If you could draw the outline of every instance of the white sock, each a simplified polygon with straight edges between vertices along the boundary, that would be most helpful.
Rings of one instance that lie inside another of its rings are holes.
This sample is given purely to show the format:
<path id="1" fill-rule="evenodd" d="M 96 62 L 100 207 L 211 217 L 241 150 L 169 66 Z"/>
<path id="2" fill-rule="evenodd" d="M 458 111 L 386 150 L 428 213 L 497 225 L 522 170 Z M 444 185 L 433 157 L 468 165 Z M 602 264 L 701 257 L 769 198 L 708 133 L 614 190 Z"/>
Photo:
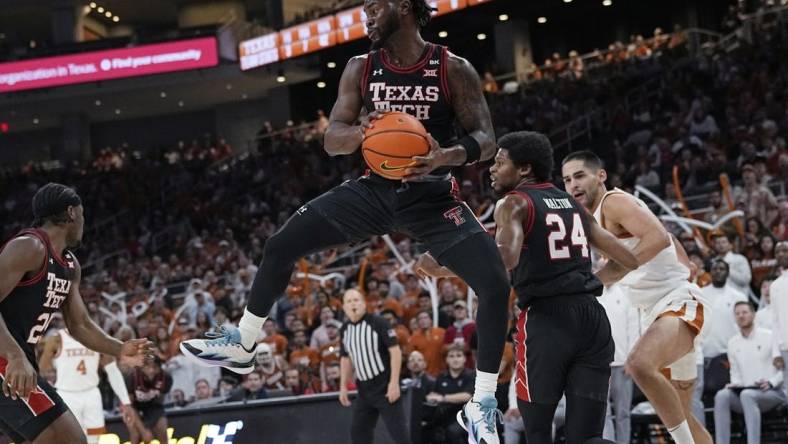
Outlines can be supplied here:
<path id="1" fill-rule="evenodd" d="M 253 347 L 259 335 L 263 325 L 267 317 L 260 317 L 252 313 L 245 309 L 239 324 L 239 329 L 241 337 L 241 341 L 244 348 L 248 350 Z"/>
<path id="2" fill-rule="evenodd" d="M 676 444 L 695 444 L 687 421 L 685 420 L 678 425 L 674 428 L 669 430 L 669 432 Z"/>
<path id="3" fill-rule="evenodd" d="M 495 396 L 497 385 L 498 373 L 490 373 L 481 371 L 477 369 L 476 373 L 475 386 L 473 397 L 473 402 L 478 402 L 483 398 L 487 396 Z"/>

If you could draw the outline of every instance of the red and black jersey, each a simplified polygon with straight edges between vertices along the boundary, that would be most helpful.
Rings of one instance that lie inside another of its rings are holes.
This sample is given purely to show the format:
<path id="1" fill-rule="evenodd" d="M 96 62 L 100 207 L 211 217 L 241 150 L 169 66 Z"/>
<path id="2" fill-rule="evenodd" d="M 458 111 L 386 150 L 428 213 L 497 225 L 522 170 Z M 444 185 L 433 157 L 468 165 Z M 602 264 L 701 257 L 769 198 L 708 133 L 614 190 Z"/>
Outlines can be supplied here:
<path id="1" fill-rule="evenodd" d="M 518 195 L 528 201 L 528 213 L 523 222 L 524 241 L 518 264 L 512 272 L 512 284 L 518 296 L 518 301 L 521 307 L 527 306 L 535 299 L 572 295 L 601 295 L 602 284 L 591 271 L 591 262 L 590 249 L 586 236 L 588 226 L 587 211 L 582 207 L 568 194 L 549 183 L 522 185 L 510 193 Z"/>
<path id="2" fill-rule="evenodd" d="M 35 346 L 47 329 L 54 313 L 60 308 L 68 296 L 75 276 L 76 266 L 76 259 L 70 251 L 66 250 L 62 253 L 54 251 L 47 233 L 39 229 L 29 229 L 20 232 L 15 237 L 29 236 L 39 239 L 46 246 L 46 254 L 39 270 L 30 276 L 26 275 L 0 304 L 0 312 L 11 334 L 34 367 L 38 370 L 35 350 Z"/>
<path id="3" fill-rule="evenodd" d="M 129 392 L 134 394 L 133 404 L 136 409 L 151 407 L 155 405 L 159 406 L 163 405 L 165 395 L 170 391 L 173 383 L 173 379 L 168 373 L 161 371 L 151 379 L 146 376 L 141 368 L 137 368 L 127 377 L 126 382 Z"/>
<path id="4" fill-rule="evenodd" d="M 453 144 L 458 138 L 455 129 L 455 117 L 448 85 L 447 70 L 448 48 L 427 42 L 420 60 L 408 67 L 397 67 L 391 63 L 385 49 L 370 52 L 367 56 L 361 83 L 361 89 L 364 106 L 367 111 L 400 111 L 414 116 L 421 121 L 427 131 L 444 147 Z M 447 173 L 449 168 L 443 168 L 432 173 L 438 175 Z"/>

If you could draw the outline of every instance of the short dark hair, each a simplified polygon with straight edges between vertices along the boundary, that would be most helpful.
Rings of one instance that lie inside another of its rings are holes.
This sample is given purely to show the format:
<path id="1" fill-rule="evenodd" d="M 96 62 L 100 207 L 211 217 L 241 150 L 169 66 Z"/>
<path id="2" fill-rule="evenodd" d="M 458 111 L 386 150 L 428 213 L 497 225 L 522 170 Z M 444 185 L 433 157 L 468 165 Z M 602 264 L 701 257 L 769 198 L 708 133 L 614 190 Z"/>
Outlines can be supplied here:
<path id="1" fill-rule="evenodd" d="M 457 351 L 464 354 L 465 352 L 463 345 L 461 345 L 455 342 L 456 343 L 452 343 L 446 347 L 446 356 L 453 351 Z"/>
<path id="2" fill-rule="evenodd" d="M 537 180 L 545 182 L 551 180 L 554 163 L 553 156 L 553 149 L 548 137 L 541 133 L 529 131 L 521 131 L 508 134 L 499 139 L 498 144 L 499 148 L 507 150 L 509 157 L 516 166 L 523 167 L 530 164 L 532 173 L 536 176 Z"/>
<path id="3" fill-rule="evenodd" d="M 739 305 L 745 305 L 749 307 L 752 312 L 755 312 L 756 310 L 754 305 L 751 301 L 747 300 L 748 301 L 739 301 L 735 303 L 734 308 L 734 312 Z"/>
<path id="4" fill-rule="evenodd" d="M 712 267 L 718 264 L 723 264 L 728 272 L 730 272 L 730 269 L 729 264 L 722 259 L 715 259 L 711 261 L 710 267 Z"/>
<path id="5" fill-rule="evenodd" d="M 579 160 L 583 162 L 587 166 L 594 170 L 598 170 L 604 168 L 604 164 L 597 154 L 591 151 L 587 150 L 578 151 L 572 152 L 565 157 L 562 161 L 562 165 L 564 165 L 571 161 Z"/>
<path id="6" fill-rule="evenodd" d="M 58 225 L 69 223 L 71 219 L 67 212 L 69 206 L 80 206 L 82 201 L 74 189 L 58 183 L 48 183 L 38 189 L 33 198 L 32 203 L 32 208 L 34 217 L 33 226 L 38 227 L 44 225 L 47 221 L 53 224 Z"/>

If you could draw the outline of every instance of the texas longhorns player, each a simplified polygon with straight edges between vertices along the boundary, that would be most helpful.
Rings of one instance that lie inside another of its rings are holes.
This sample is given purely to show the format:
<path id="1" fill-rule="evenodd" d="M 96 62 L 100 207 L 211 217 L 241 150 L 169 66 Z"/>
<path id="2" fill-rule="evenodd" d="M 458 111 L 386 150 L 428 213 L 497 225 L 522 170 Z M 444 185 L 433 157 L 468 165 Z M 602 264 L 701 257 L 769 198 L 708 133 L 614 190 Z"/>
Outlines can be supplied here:
<path id="1" fill-rule="evenodd" d="M 71 336 L 66 329 L 61 329 L 46 341 L 39 362 L 39 367 L 43 373 L 49 372 L 53 367 L 56 372 L 55 388 L 60 396 L 75 416 L 86 435 L 89 444 L 97 444 L 102 433 L 106 433 L 101 394 L 98 388 L 99 380 L 98 367 L 103 368 L 113 391 L 120 400 L 123 419 L 127 425 L 132 424 L 135 419 L 134 410 L 129 408 L 131 403 L 125 382 L 115 359 L 87 348 Z"/>
<path id="2" fill-rule="evenodd" d="M 606 286 L 619 282 L 633 304 L 641 310 L 647 328 L 635 344 L 626 361 L 625 368 L 649 400 L 677 444 L 700 443 L 712 443 L 711 436 L 693 415 L 690 407 L 694 383 L 697 376 L 696 357 L 699 352 L 699 341 L 707 327 L 708 309 L 697 286 L 689 282 L 690 263 L 682 247 L 674 241 L 659 220 L 642 201 L 619 189 L 607 190 L 605 184 L 607 175 L 598 156 L 590 151 L 578 151 L 568 155 L 562 162 L 562 174 L 566 191 L 593 213 L 600 225 L 616 236 L 631 249 L 638 260 L 639 267 L 630 273 L 623 269 L 610 275 Z"/>

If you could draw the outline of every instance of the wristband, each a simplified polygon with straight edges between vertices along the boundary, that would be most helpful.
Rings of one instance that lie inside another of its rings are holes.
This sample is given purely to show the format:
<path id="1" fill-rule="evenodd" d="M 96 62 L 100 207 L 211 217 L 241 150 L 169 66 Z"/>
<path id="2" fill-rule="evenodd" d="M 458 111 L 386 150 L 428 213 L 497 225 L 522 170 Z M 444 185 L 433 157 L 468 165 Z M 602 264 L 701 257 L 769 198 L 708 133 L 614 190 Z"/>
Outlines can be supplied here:
<path id="1" fill-rule="evenodd" d="M 481 148 L 478 142 L 474 138 L 469 135 L 466 135 L 459 140 L 458 143 L 460 145 L 465 149 L 466 153 L 466 159 L 465 164 L 467 165 L 472 164 L 480 160 L 481 152 Z"/>

